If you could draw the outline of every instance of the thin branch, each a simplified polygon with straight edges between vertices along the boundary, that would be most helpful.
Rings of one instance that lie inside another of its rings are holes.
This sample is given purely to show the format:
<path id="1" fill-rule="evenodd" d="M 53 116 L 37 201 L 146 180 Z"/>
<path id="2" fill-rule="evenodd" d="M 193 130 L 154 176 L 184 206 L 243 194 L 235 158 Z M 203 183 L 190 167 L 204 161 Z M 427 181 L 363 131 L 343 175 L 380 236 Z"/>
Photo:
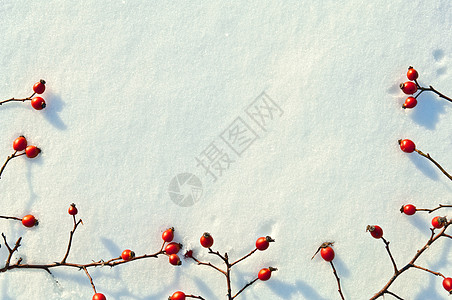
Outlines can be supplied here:
<path id="1" fill-rule="evenodd" d="M 420 94 L 425 91 L 430 91 L 436 93 L 439 97 L 451 102 L 452 102 L 452 99 L 446 96 L 435 89 L 430 85 L 429 84 L 429 88 L 421 87 L 421 86 L 417 84 L 417 82 L 416 81 L 417 86 L 420 91 L 419 93 L 416 97 Z"/>
<path id="2" fill-rule="evenodd" d="M 426 154 L 421 151 L 417 149 L 414 150 L 420 155 L 426 158 L 431 161 L 431 162 L 435 164 L 435 166 L 441 170 L 443 174 L 451 180 L 452 180 L 452 176 L 442 168 L 442 166 L 431 157 L 429 153 Z"/>
<path id="3" fill-rule="evenodd" d="M 21 102 L 23 102 L 31 100 L 31 98 L 37 93 L 33 93 L 32 95 L 26 98 L 20 99 L 13 98 L 15 97 L 6 100 L 0 101 L 0 106 L 5 103 L 10 102 L 16 101 Z"/>
<path id="4" fill-rule="evenodd" d="M 243 257 L 230 264 L 231 267 L 240 262 L 241 261 L 242 261 L 250 256 L 258 250 L 256 247 L 254 250 L 253 250 L 249 253 Z"/>
<path id="5" fill-rule="evenodd" d="M 247 288 L 253 284 L 259 279 L 257 278 L 254 279 L 250 282 L 248 283 L 242 288 L 233 296 L 232 297 L 231 299 L 234 299 L 235 298 Z"/>
<path id="6" fill-rule="evenodd" d="M 190 258 L 197 262 L 198 265 L 203 265 L 208 266 L 216 270 L 226 276 L 227 276 L 227 275 L 226 271 L 223 270 L 217 267 L 209 262 L 208 263 L 204 262 L 202 262 L 197 259 L 193 256 L 190 257 Z"/>
<path id="7" fill-rule="evenodd" d="M 342 300 L 344 300 L 345 299 L 341 289 L 340 280 L 340 279 L 337 274 L 336 270 L 332 261 L 330 261 L 331 266 L 333 271 L 333 273 L 337 281 L 338 287 L 338 291 L 340 295 Z"/>
<path id="8" fill-rule="evenodd" d="M 73 217 L 74 226 L 70 233 L 70 236 L 66 252 L 61 262 L 63 264 L 65 263 L 67 258 L 69 254 L 72 243 L 73 236 L 75 232 L 75 231 L 80 223 L 83 224 L 82 220 L 80 218 L 77 222 L 74 214 Z"/>
<path id="9" fill-rule="evenodd" d="M 0 216 L 0 218 L 7 219 L 12 219 L 20 221 L 22 221 L 22 219 L 17 217 L 4 216 Z"/>
<path id="10" fill-rule="evenodd" d="M 200 296 L 190 295 L 185 295 L 186 298 L 194 298 L 204 300 L 206 299 Z"/>
<path id="11" fill-rule="evenodd" d="M 412 267 L 417 268 L 421 270 L 423 270 L 427 272 L 431 273 L 437 276 L 442 276 L 440 277 L 447 278 L 444 275 L 438 272 L 433 271 L 417 265 L 412 265 Z"/>
<path id="12" fill-rule="evenodd" d="M 89 273 L 86 267 L 83 267 L 83 269 L 85 272 L 90 281 L 92 287 L 94 291 L 94 294 L 98 293 L 97 292 L 93 281 L 92 278 Z"/>
<path id="13" fill-rule="evenodd" d="M 422 209 L 416 208 L 416 211 L 428 211 L 426 212 L 431 213 L 441 208 L 443 208 L 452 207 L 452 205 L 447 205 L 439 204 L 439 206 L 435 208 L 431 209 Z"/>
<path id="14" fill-rule="evenodd" d="M 15 151 L 12 155 L 8 156 L 5 162 L 2 166 L 0 170 L 0 179 L 1 177 L 1 176 L 6 166 L 10 160 L 16 157 L 17 157 L 21 156 L 25 154 L 25 152 L 24 152 L 20 154 L 16 155 L 17 153 L 17 151 Z"/>
<path id="15" fill-rule="evenodd" d="M 395 261 L 390 251 L 389 246 L 389 241 L 388 241 L 382 237 L 381 238 L 385 245 L 385 247 L 387 251 L 394 268 L 394 272 L 397 273 L 398 271 L 398 269 Z"/>

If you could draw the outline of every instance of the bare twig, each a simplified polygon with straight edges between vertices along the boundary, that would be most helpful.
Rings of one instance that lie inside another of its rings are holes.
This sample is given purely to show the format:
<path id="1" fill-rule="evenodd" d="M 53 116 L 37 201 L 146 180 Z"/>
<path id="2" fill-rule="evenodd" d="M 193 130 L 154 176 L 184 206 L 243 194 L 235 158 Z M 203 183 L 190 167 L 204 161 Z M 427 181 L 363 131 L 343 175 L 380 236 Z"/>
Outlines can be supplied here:
<path id="1" fill-rule="evenodd" d="M 16 102 L 21 102 L 30 101 L 32 98 L 36 93 L 33 93 L 32 95 L 26 98 L 19 99 L 13 98 L 15 97 L 6 100 L 0 101 L 0 106 L 5 103 L 9 102 L 18 101 Z"/>
<path id="2" fill-rule="evenodd" d="M 15 151 L 12 155 L 8 156 L 5 162 L 2 166 L 0 170 L 0 179 L 1 177 L 1 176 L 6 166 L 11 159 L 24 155 L 25 155 L 25 152 L 18 154 L 17 155 L 17 151 Z"/>
<path id="3" fill-rule="evenodd" d="M 333 271 L 333 273 L 337 281 L 338 287 L 338 291 L 342 300 L 344 300 L 345 299 L 341 289 L 340 280 L 340 279 L 337 274 L 336 270 L 332 261 L 330 261 L 331 266 Z"/>
<path id="4" fill-rule="evenodd" d="M 420 155 L 426 158 L 432 162 L 438 169 L 440 169 L 443 174 L 451 180 L 452 180 L 452 176 L 447 172 L 444 170 L 442 166 L 431 157 L 429 153 L 426 154 L 421 151 L 417 149 L 414 150 Z"/>

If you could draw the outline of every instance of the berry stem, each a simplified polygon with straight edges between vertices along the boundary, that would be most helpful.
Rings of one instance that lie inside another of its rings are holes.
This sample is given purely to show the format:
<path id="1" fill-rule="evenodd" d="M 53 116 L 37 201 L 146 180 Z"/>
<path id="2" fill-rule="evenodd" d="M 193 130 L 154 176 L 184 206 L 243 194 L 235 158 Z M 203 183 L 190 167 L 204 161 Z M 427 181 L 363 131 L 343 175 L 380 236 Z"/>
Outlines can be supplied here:
<path id="1" fill-rule="evenodd" d="M 25 153 L 25 152 L 18 154 L 17 155 L 17 151 L 15 151 L 12 155 L 8 156 L 5 162 L 1 168 L 0 171 L 0 179 L 1 177 L 1 176 L 6 166 L 10 160 L 16 157 L 18 157 L 26 154 Z"/>
<path id="2" fill-rule="evenodd" d="M 444 275 L 438 272 L 433 271 L 417 265 L 412 265 L 412 267 L 417 268 L 421 270 L 423 270 L 427 272 L 431 273 L 437 276 L 442 276 L 440 277 L 447 278 Z"/>
<path id="3" fill-rule="evenodd" d="M 452 207 L 452 205 L 447 205 L 439 204 L 439 206 L 435 208 L 431 209 L 420 209 L 416 208 L 416 211 L 428 211 L 426 212 L 431 213 L 441 208 L 448 207 Z"/>
<path id="4" fill-rule="evenodd" d="M 256 278 L 252 280 L 252 281 L 248 283 L 243 287 L 233 296 L 232 297 L 231 299 L 234 299 L 235 298 L 247 288 L 253 284 L 258 280 L 257 276 Z"/>
<path id="5" fill-rule="evenodd" d="M 431 161 L 431 162 L 435 164 L 435 166 L 439 168 L 442 172 L 447 178 L 448 176 L 449 180 L 452 180 L 452 176 L 442 168 L 442 166 L 431 157 L 429 153 L 426 154 L 421 151 L 422 150 L 415 149 L 416 152 L 420 155 L 426 158 Z"/>
<path id="6" fill-rule="evenodd" d="M 86 267 L 82 267 L 85 273 L 89 279 L 92 287 L 94 291 L 94 295 L 95 294 L 97 293 L 93 280 L 88 271 Z"/>
<path id="7" fill-rule="evenodd" d="M 241 261 L 242 261 L 250 256 L 258 250 L 256 247 L 254 250 L 253 250 L 249 253 L 241 258 L 230 264 L 231 267 L 240 262 Z"/>
<path id="8" fill-rule="evenodd" d="M 63 264 L 65 263 L 67 258 L 69 254 L 72 243 L 73 236 L 75 232 L 75 231 L 80 223 L 83 225 L 83 223 L 81 219 L 80 218 L 77 222 L 74 214 L 73 216 L 72 214 L 74 225 L 73 229 L 70 232 L 70 236 L 67 249 L 65 254 L 61 262 L 59 263 Z"/>
<path id="9" fill-rule="evenodd" d="M 389 246 L 390 242 L 385 239 L 383 238 L 385 237 L 381 237 L 381 238 L 385 245 L 385 247 L 387 251 L 394 268 L 394 272 L 397 273 L 398 271 L 398 269 L 395 261 L 389 248 Z"/>
<path id="10" fill-rule="evenodd" d="M 185 295 L 186 298 L 194 298 L 204 300 L 206 299 L 200 296 L 190 295 Z"/>
<path id="11" fill-rule="evenodd" d="M 7 219 L 12 219 L 20 221 L 22 221 L 22 219 L 17 217 L 2 216 L 0 216 L 0 218 Z"/>
<path id="12" fill-rule="evenodd" d="M 32 98 L 36 93 L 33 93 L 32 95 L 26 98 L 20 99 L 13 98 L 15 97 L 6 100 L 0 101 L 0 106 L 5 103 L 9 102 L 18 101 L 16 102 L 21 102 L 30 101 Z"/>
<path id="13" fill-rule="evenodd" d="M 333 271 L 333 273 L 337 281 L 338 287 L 338 291 L 340 295 L 342 300 L 344 300 L 345 299 L 341 289 L 340 280 L 340 278 L 339 278 L 333 263 L 333 261 L 330 261 L 331 266 Z"/>

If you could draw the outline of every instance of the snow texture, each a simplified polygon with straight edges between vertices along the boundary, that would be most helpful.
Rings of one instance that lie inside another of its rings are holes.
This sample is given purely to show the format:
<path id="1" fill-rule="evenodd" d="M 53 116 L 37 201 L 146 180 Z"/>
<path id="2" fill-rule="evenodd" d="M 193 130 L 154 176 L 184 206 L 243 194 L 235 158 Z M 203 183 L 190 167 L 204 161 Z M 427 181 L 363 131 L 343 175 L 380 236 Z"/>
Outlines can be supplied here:
<path id="1" fill-rule="evenodd" d="M 33 83 L 42 78 L 47 81 L 46 110 L 36 112 L 29 104 L 11 103 L 0 106 L 0 154 L 5 158 L 12 153 L 11 143 L 21 133 L 44 151 L 34 160 L 18 158 L 9 163 L 1 179 L 1 215 L 22 216 L 32 212 L 40 221 L 38 228 L 26 229 L 18 222 L 0 219 L 0 229 L 12 244 L 20 235 L 24 239 L 17 255 L 29 263 L 50 263 L 63 257 L 72 223 L 66 208 L 75 201 L 84 224 L 77 229 L 68 261 L 82 263 L 119 256 L 123 249 L 132 248 L 138 255 L 159 250 L 162 231 L 174 225 L 177 239 L 203 259 L 222 264 L 198 245 L 200 236 L 207 230 L 215 237 L 214 249 L 238 259 L 253 249 L 256 238 L 270 234 L 277 242 L 233 268 L 233 287 L 236 291 L 255 277 L 260 268 L 273 266 L 279 269 L 268 282 L 257 282 L 237 299 L 340 299 L 330 266 L 319 257 L 310 260 L 320 243 L 334 240 L 335 263 L 346 299 L 367 299 L 383 287 L 394 271 L 383 244 L 364 231 L 368 223 L 381 225 L 398 264 L 405 265 L 429 237 L 430 214 L 417 214 L 411 217 L 399 214 L 400 205 L 411 202 L 420 207 L 433 207 L 440 203 L 451 203 L 452 183 L 425 158 L 399 151 L 397 139 L 411 138 L 421 150 L 431 153 L 446 169 L 452 170 L 452 122 L 452 105 L 433 94 L 424 93 L 413 111 L 400 109 L 405 97 L 397 86 L 404 80 L 407 67 L 412 64 L 420 73 L 419 81 L 451 96 L 452 36 L 452 1 L 245 1 L 241 3 L 176 1 L 169 3 L 145 1 L 45 1 L 3 0 L 0 9 L 0 99 L 29 96 Z M 186 261 L 176 269 L 164 257 L 128 263 L 117 267 L 89 269 L 97 288 L 110 299 L 165 299 L 178 290 L 212 299 L 226 299 L 226 281 L 222 275 L 209 268 Z M 0 274 L 0 299 L 91 299 L 93 291 L 84 272 L 61 267 L 53 270 L 53 277 L 41 270 L 16 270 Z M 448 299 L 440 278 L 418 270 L 410 270 L 398 278 L 390 290 L 406 299 Z M 419 264 L 451 276 L 451 241 L 437 241 L 419 260 Z M 204 169 L 208 154 L 217 156 L 225 170 Z M 178 176 L 193 179 L 178 192 L 172 180 Z M 271 106 L 272 119 L 255 113 L 266 104 Z M 0 247 L 1 266 L 8 255 L 5 246 Z M 239 139 L 234 130 L 247 133 Z"/>

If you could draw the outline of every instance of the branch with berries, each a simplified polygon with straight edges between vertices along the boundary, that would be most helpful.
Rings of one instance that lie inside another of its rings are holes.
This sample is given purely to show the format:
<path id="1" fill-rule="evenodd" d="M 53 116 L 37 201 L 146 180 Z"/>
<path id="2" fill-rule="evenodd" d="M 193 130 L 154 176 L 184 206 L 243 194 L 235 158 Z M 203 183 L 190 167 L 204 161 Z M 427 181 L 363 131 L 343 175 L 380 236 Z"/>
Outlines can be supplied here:
<path id="1" fill-rule="evenodd" d="M 338 288 L 338 292 L 342 300 L 344 300 L 345 299 L 341 288 L 340 279 L 338 275 L 335 266 L 334 268 L 333 260 L 335 256 L 335 253 L 332 247 L 334 243 L 335 242 L 323 242 L 319 247 L 315 253 L 312 257 L 311 260 L 320 252 L 321 257 L 327 262 L 329 262 L 337 282 Z"/>
<path id="2" fill-rule="evenodd" d="M 236 299 L 243 291 L 259 280 L 262 281 L 266 281 L 270 279 L 271 273 L 277 270 L 276 268 L 272 267 L 264 268 L 259 271 L 256 278 L 255 278 L 246 284 L 234 294 L 232 291 L 231 280 L 231 271 L 232 267 L 254 254 L 257 251 L 265 251 L 274 240 L 269 236 L 257 238 L 255 245 L 255 248 L 241 258 L 231 262 L 227 252 L 223 255 L 218 251 L 213 251 L 211 247 L 213 246 L 214 240 L 212 236 L 206 232 L 200 237 L 200 243 L 204 248 L 208 249 L 208 253 L 216 256 L 222 260 L 225 265 L 225 270 L 209 262 L 202 262 L 193 255 L 193 250 L 188 250 L 184 255 L 186 259 L 191 259 L 199 265 L 207 266 L 224 275 L 226 279 L 227 289 L 227 299 L 230 300 Z M 168 300 L 181 300 L 186 298 L 179 297 L 180 293 L 184 293 L 179 291 L 168 298 Z"/>
<path id="3" fill-rule="evenodd" d="M 415 144 L 412 140 L 406 139 L 399 139 L 398 142 L 401 150 L 406 153 L 410 153 L 415 152 L 423 157 L 427 158 L 430 161 L 450 180 L 452 180 L 452 176 L 435 160 L 431 157 L 429 153 L 425 153 L 420 150 L 416 148 Z"/>
<path id="4" fill-rule="evenodd" d="M 419 76 L 418 72 L 410 65 L 407 72 L 407 77 L 410 81 L 405 82 L 400 84 L 400 87 L 403 92 L 408 95 L 414 95 L 414 96 L 409 96 L 401 107 L 405 109 L 408 108 L 414 108 L 417 104 L 417 99 L 423 92 L 428 91 L 432 92 L 436 94 L 440 97 L 452 103 L 452 99 L 446 96 L 435 89 L 431 85 L 428 87 L 423 87 L 419 84 L 417 80 Z M 415 95 L 414 94 L 417 92 L 419 92 Z"/>
<path id="5" fill-rule="evenodd" d="M 72 216 L 73 224 L 73 228 L 70 232 L 67 248 L 62 259 L 56 262 L 40 264 L 32 264 L 24 263 L 20 256 L 16 262 L 12 262 L 13 256 L 18 250 L 21 245 L 22 237 L 18 238 L 13 246 L 10 246 L 4 233 L 2 233 L 3 242 L 9 253 L 4 265 L 0 270 L 1 273 L 16 269 L 41 269 L 51 274 L 51 268 L 65 267 L 74 268 L 79 270 L 83 270 L 88 278 L 94 292 L 93 300 L 106 300 L 105 295 L 97 292 L 94 282 L 88 271 L 89 268 L 106 266 L 113 267 L 133 261 L 150 258 L 157 258 L 162 255 L 168 256 L 170 264 L 178 266 L 182 263 L 177 255 L 182 245 L 171 241 L 174 239 L 174 227 L 164 231 L 162 235 L 163 243 L 159 250 L 152 254 L 145 254 L 138 256 L 131 250 L 127 249 L 122 252 L 120 256 L 106 260 L 93 261 L 89 263 L 84 264 L 68 262 L 67 260 L 69 256 L 72 245 L 73 237 L 79 225 L 83 223 L 81 219 L 76 218 L 78 211 L 75 204 L 71 204 L 68 210 L 68 214 Z M 31 227 L 38 225 L 38 222 L 33 215 L 27 215 L 21 219 L 16 217 L 0 216 L 0 218 L 21 221 L 24 226 Z M 188 295 L 187 297 L 202 299 L 200 296 Z"/>
<path id="6" fill-rule="evenodd" d="M 31 101 L 31 104 L 33 108 L 37 110 L 41 110 L 45 108 L 46 104 L 45 100 L 41 97 L 37 96 L 38 97 L 33 97 L 37 94 L 43 94 L 45 90 L 45 86 L 46 82 L 42 79 L 41 80 L 33 85 L 33 90 L 34 92 L 28 97 L 19 99 L 14 97 L 6 100 L 0 101 L 0 106 L 3 104 L 10 102 L 20 102 Z"/>
<path id="7" fill-rule="evenodd" d="M 13 143 L 13 147 L 14 153 L 7 157 L 7 158 L 5 162 L 0 169 L 0 178 L 5 168 L 9 161 L 15 158 L 25 155 L 29 158 L 34 158 L 39 155 L 40 152 L 41 154 L 41 149 L 37 147 L 32 145 L 28 145 L 28 143 L 25 137 L 23 136 L 19 136 L 21 137 L 16 138 Z"/>
<path id="8" fill-rule="evenodd" d="M 370 300 L 376 299 L 387 294 L 391 295 L 398 299 L 404 299 L 389 290 L 390 287 L 399 276 L 406 271 L 412 268 L 415 268 L 443 278 L 443 282 L 442 283 L 445 290 L 452 294 L 452 278 L 446 276 L 440 273 L 418 265 L 416 263 L 419 257 L 436 241 L 441 237 L 452 238 L 452 236 L 445 233 L 446 230 L 452 222 L 452 220 L 448 221 L 446 217 L 435 216 L 431 222 L 433 228 L 431 228 L 431 236 L 423 247 L 417 251 L 413 258 L 404 266 L 401 268 L 398 267 L 392 254 L 389 247 L 389 242 L 383 236 L 383 231 L 381 227 L 376 225 L 368 225 L 367 229 L 375 239 L 381 239 L 385 245 L 386 250 L 390 259 L 394 269 L 394 273 L 382 289 L 375 294 Z M 431 209 L 417 209 L 413 204 L 402 205 L 401 212 L 411 216 L 417 211 L 424 211 L 433 212 L 439 208 Z M 441 229 L 441 231 L 437 233 L 434 232 L 439 229 Z M 444 207 L 443 205 L 438 208 Z"/>

